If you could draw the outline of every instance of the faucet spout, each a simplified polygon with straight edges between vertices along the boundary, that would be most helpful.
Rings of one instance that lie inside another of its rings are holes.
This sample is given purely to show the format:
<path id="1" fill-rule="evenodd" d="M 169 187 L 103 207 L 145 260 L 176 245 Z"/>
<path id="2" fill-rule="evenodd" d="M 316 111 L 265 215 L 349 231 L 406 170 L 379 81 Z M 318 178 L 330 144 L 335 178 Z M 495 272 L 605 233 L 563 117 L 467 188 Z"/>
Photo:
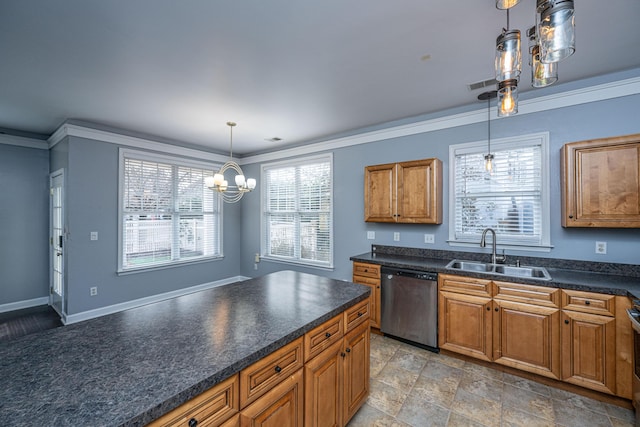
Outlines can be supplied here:
<path id="1" fill-rule="evenodd" d="M 504 263 L 506 260 L 506 255 L 498 256 L 496 254 L 496 235 L 495 231 L 491 228 L 487 228 L 483 230 L 481 239 L 480 244 L 481 247 L 486 247 L 486 236 L 489 231 L 492 235 L 492 248 L 491 263 L 496 265 L 496 262 Z"/>

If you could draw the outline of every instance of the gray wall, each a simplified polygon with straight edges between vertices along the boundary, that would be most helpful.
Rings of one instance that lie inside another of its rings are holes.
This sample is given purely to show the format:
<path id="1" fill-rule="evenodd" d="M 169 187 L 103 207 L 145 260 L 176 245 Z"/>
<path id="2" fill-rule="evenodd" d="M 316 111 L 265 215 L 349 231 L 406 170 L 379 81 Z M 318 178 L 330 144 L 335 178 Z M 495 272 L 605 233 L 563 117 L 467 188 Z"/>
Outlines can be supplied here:
<path id="1" fill-rule="evenodd" d="M 49 152 L 45 150 L 0 144 L 0 241 L 0 304 L 4 304 L 48 296 L 49 271 L 48 266 L 48 194 Z"/>
<path id="2" fill-rule="evenodd" d="M 350 256 L 370 251 L 371 243 L 390 245 L 447 250 L 487 252 L 487 249 L 452 247 L 447 244 L 449 222 L 448 217 L 449 185 L 449 145 L 486 140 L 487 126 L 485 122 L 334 150 L 334 271 L 319 272 L 338 279 L 349 279 L 351 275 Z M 501 119 L 492 121 L 492 139 L 496 139 L 541 132 L 550 132 L 551 242 L 554 247 L 550 252 L 507 251 L 507 255 L 533 256 L 631 264 L 640 264 L 640 229 L 566 229 L 561 227 L 560 152 L 562 145 L 568 142 L 636 133 L 640 133 L 638 114 L 640 110 L 640 94 L 619 98 Z M 443 223 L 438 225 L 364 223 L 363 185 L 364 166 L 424 158 L 437 157 L 443 161 L 444 195 Z M 260 194 L 250 194 L 244 202 L 242 246 L 242 273 L 248 277 L 286 268 L 315 272 L 320 271 L 262 260 L 257 271 L 253 270 L 253 257 L 260 247 Z M 595 241 L 607 241 L 607 255 L 595 255 Z M 260 165 L 242 166 L 247 175 L 259 177 Z M 424 233 L 435 234 L 435 244 L 424 244 Z M 366 240 L 367 230 L 376 231 L 376 240 Z M 393 232 L 400 232 L 401 242 L 393 242 Z"/>

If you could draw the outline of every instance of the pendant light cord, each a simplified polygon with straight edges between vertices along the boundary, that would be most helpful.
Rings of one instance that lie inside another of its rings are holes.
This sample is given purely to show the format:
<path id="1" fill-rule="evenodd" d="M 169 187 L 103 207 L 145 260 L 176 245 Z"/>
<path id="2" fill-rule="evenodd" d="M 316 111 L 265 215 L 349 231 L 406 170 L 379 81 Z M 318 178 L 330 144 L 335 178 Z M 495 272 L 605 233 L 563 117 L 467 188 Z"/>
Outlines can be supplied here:
<path id="1" fill-rule="evenodd" d="M 491 139 L 491 135 L 490 118 L 490 103 L 491 99 L 489 96 L 487 99 L 488 108 L 487 106 L 488 114 L 488 153 L 490 156 L 491 152 L 490 143 Z"/>

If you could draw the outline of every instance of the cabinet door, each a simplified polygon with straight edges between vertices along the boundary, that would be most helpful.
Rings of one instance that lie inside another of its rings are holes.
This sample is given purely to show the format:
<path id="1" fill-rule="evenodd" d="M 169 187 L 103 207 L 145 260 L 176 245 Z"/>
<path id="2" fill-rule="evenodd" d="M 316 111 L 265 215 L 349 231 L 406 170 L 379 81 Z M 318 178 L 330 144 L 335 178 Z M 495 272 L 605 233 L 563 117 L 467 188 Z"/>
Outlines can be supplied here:
<path id="1" fill-rule="evenodd" d="M 342 415 L 343 363 L 343 340 L 340 340 L 307 363 L 304 368 L 305 386 L 305 427 L 336 427 L 341 425 Z"/>
<path id="2" fill-rule="evenodd" d="M 370 302 L 371 306 L 370 315 L 370 326 L 376 328 L 380 329 L 380 300 L 381 296 L 380 283 L 380 279 L 374 279 L 358 276 L 353 276 L 352 281 L 356 283 L 368 286 L 371 288 Z"/>
<path id="3" fill-rule="evenodd" d="M 364 192 L 364 198 L 365 222 L 396 222 L 396 169 L 395 164 L 390 164 L 371 166 L 365 167 Z"/>
<path id="4" fill-rule="evenodd" d="M 343 353 L 344 379 L 343 394 L 344 392 L 343 420 L 342 425 L 346 425 L 366 400 L 369 394 L 370 349 L 370 329 L 368 323 L 364 323 L 345 336 Z"/>
<path id="5" fill-rule="evenodd" d="M 615 318 L 611 317 L 563 310 L 561 331 L 562 339 L 563 379 L 568 382 L 599 391 L 612 394 L 616 393 L 616 338 Z"/>
<path id="6" fill-rule="evenodd" d="M 304 418 L 303 381 L 303 370 L 300 369 L 241 411 L 240 416 L 240 423 L 241 427 L 303 427 Z"/>
<path id="7" fill-rule="evenodd" d="M 445 349 L 487 361 L 492 361 L 492 325 L 491 298 L 441 291 L 439 291 L 439 347 Z"/>
<path id="8" fill-rule="evenodd" d="M 562 225 L 566 227 L 640 228 L 640 134 L 566 144 L 562 150 L 563 206 Z"/>
<path id="9" fill-rule="evenodd" d="M 496 363 L 524 370 L 555 379 L 560 379 L 561 372 L 560 355 L 560 334 L 559 328 L 560 310 L 557 308 L 541 306 L 510 301 L 494 300 L 493 357 Z"/>
<path id="10" fill-rule="evenodd" d="M 430 159 L 399 163 L 397 171 L 397 198 L 398 202 L 397 215 L 398 221 L 404 223 L 425 223 L 442 224 L 442 188 L 441 162 L 436 158 Z"/>

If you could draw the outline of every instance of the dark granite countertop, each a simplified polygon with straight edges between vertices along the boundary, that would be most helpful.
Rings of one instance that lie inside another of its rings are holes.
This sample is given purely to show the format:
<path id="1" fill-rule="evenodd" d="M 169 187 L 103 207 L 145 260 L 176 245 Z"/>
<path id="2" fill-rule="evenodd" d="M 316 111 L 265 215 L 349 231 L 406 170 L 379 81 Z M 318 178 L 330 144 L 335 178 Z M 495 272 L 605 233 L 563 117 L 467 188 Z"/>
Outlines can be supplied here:
<path id="1" fill-rule="evenodd" d="M 303 273 L 283 271 L 265 276 L 207 290 L 28 336 L 0 344 L 0 425 L 75 426 L 142 426 L 239 371 L 351 306 L 369 296 L 369 287 Z"/>
<path id="2" fill-rule="evenodd" d="M 468 272 L 446 268 L 447 264 L 454 259 L 479 260 L 488 261 L 487 254 L 453 252 L 454 251 L 433 251 L 421 249 L 389 247 L 373 245 L 371 252 L 350 257 L 351 260 L 381 265 L 382 266 L 452 274 L 465 276 L 569 289 L 603 293 L 640 298 L 640 279 L 637 275 L 637 266 L 619 265 L 602 265 L 577 261 L 557 260 L 552 260 L 545 258 L 512 257 L 510 261 L 520 259 L 523 265 L 532 265 L 545 267 L 551 276 L 551 280 L 544 280 L 529 278 L 519 278 L 494 274 Z M 587 266 L 597 271 L 575 268 Z"/>

